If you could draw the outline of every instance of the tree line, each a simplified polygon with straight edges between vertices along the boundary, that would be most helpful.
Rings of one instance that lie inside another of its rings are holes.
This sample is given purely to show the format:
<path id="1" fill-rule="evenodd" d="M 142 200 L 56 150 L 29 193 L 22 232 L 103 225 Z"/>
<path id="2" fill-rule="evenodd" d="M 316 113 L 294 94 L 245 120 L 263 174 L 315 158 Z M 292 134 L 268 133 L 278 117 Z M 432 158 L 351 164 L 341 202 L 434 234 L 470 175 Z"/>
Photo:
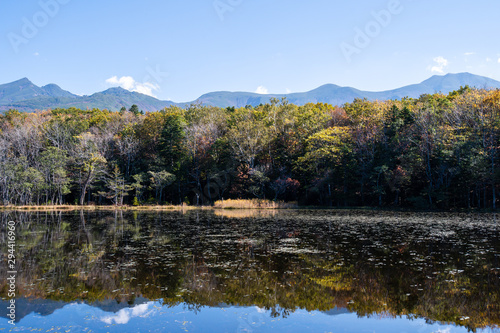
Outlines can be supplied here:
<path id="1" fill-rule="evenodd" d="M 158 203 L 210 205 L 215 201 L 230 198 L 255 198 L 298 202 L 302 205 L 342 206 L 386 206 L 441 209 L 470 208 L 496 208 L 499 178 L 500 90 L 487 90 L 464 87 L 447 95 L 439 93 L 401 100 L 373 101 L 358 99 L 340 106 L 319 103 L 300 106 L 291 104 L 285 99 L 272 99 L 266 105 L 223 108 L 194 104 L 182 109 L 175 106 L 144 114 L 135 106 L 115 112 L 104 110 L 57 109 L 31 113 L 9 110 L 0 114 L 0 199 L 4 205 L 89 204 L 149 204 Z"/>

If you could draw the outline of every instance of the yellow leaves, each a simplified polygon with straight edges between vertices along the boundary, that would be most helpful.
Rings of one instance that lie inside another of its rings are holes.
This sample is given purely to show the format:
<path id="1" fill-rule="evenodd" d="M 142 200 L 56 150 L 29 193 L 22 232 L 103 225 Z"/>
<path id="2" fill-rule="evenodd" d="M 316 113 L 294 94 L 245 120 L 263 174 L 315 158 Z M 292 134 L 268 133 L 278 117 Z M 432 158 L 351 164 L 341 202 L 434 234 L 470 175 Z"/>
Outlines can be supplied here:
<path id="1" fill-rule="evenodd" d="M 486 101 L 491 103 L 494 104 L 499 104 L 500 102 L 500 89 L 498 89 L 496 90 L 490 91 L 488 94 L 488 98 L 487 96 Z"/>
<path id="2" fill-rule="evenodd" d="M 98 152 L 97 154 L 91 153 L 89 159 L 83 162 L 83 170 L 86 172 L 93 172 L 97 165 L 105 164 L 107 162 L 105 158 L 101 155 Z"/>
<path id="3" fill-rule="evenodd" d="M 109 111 L 105 110 L 101 110 L 103 111 L 94 111 L 89 120 L 89 125 L 92 126 L 99 127 L 103 125 L 109 121 L 111 119 Z"/>
<path id="4" fill-rule="evenodd" d="M 355 99 L 353 103 L 347 103 L 343 106 L 345 111 L 352 123 L 357 124 L 381 124 L 384 118 L 384 114 L 387 113 L 387 109 L 391 107 L 391 102 L 371 101 L 364 99 Z"/>
<path id="5" fill-rule="evenodd" d="M 324 130 L 314 134 L 307 139 L 306 142 L 308 149 L 321 149 L 321 147 L 331 147 L 326 150 L 334 149 L 339 146 L 343 143 L 350 141 L 350 129 L 347 127 L 331 127 Z"/>
<path id="6" fill-rule="evenodd" d="M 106 160 L 101 154 L 97 153 L 98 154 L 91 153 L 91 157 L 90 160 L 92 164 L 99 163 L 97 162 L 101 162 L 105 163 L 106 161 Z"/>
<path id="7" fill-rule="evenodd" d="M 298 159 L 298 164 L 307 168 L 313 166 L 317 166 L 320 164 L 338 164 L 344 156 L 351 151 L 351 130 L 347 127 L 341 126 L 331 127 L 316 133 L 309 137 L 306 141 L 306 154 Z"/>
<path id="8" fill-rule="evenodd" d="M 498 113 L 500 113 L 500 90 L 496 90 L 494 91 L 490 91 L 487 97 L 485 98 L 484 103 L 491 113 L 492 113 L 498 116 Z"/>
<path id="9" fill-rule="evenodd" d="M 173 116 L 177 117 L 180 116 L 184 117 L 185 113 L 185 110 L 180 108 L 176 106 L 171 106 L 165 108 L 159 112 L 162 116 Z"/>

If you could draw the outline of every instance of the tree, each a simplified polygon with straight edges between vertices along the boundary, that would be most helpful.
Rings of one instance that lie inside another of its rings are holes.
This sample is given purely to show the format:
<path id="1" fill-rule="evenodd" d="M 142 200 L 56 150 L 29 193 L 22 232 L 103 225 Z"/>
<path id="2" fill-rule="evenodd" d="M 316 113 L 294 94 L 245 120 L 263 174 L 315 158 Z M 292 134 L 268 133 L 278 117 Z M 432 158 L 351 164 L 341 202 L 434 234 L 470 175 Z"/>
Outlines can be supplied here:
<path id="1" fill-rule="evenodd" d="M 115 143 L 121 156 L 125 157 L 125 176 L 129 177 L 130 173 L 131 163 L 139 152 L 139 140 L 136 138 L 134 129 L 130 126 L 126 126 L 119 134 L 115 136 Z"/>
<path id="2" fill-rule="evenodd" d="M 143 196 L 144 188 L 147 187 L 143 184 L 147 181 L 145 173 L 141 173 L 139 174 L 133 175 L 134 182 L 130 185 L 135 191 L 135 197 L 133 197 L 139 201 L 143 201 Z"/>
<path id="3" fill-rule="evenodd" d="M 353 148 L 353 144 L 350 129 L 347 127 L 331 127 L 314 134 L 309 137 L 306 141 L 306 145 L 305 154 L 297 159 L 295 167 L 295 172 L 301 176 L 303 183 L 309 184 L 319 192 L 320 198 L 324 197 L 323 192 L 327 190 L 327 196 L 330 201 L 333 196 L 332 188 L 343 193 L 342 197 L 345 206 L 347 201 L 347 192 L 349 175 L 352 170 Z M 326 188 L 324 190 L 320 187 Z"/>
<path id="4" fill-rule="evenodd" d="M 95 142 L 95 136 L 92 134 L 87 132 L 77 137 L 78 141 L 74 151 L 74 159 L 78 175 L 78 182 L 80 186 L 80 197 L 79 201 L 80 205 L 84 204 L 85 197 L 88 187 L 95 181 L 97 177 L 105 172 L 107 161 L 100 153 Z"/>
<path id="5" fill-rule="evenodd" d="M 57 196 L 53 196 L 52 202 L 55 204 L 63 204 L 63 196 L 67 194 L 71 193 L 69 186 L 70 184 L 70 179 L 68 176 L 67 172 L 64 168 L 60 167 L 54 170 L 52 176 L 52 185 L 55 190 L 54 193 Z"/>
<path id="6" fill-rule="evenodd" d="M 447 143 L 446 129 L 442 122 L 444 110 L 449 107 L 448 100 L 442 95 L 429 96 L 425 95 L 420 98 L 420 104 L 415 116 L 415 131 L 416 137 L 414 141 L 420 153 L 421 158 L 424 163 L 423 167 L 427 183 L 426 193 L 430 209 L 434 206 L 435 202 L 436 192 L 442 184 L 443 175 L 439 176 L 438 172 L 448 172 L 449 168 L 445 165 L 447 157 L 442 154 L 445 153 L 444 148 Z M 443 168 L 439 168 L 442 164 Z"/>
<path id="7" fill-rule="evenodd" d="M 151 179 L 151 183 L 155 186 L 156 199 L 158 203 L 161 203 L 162 198 L 162 194 L 165 187 L 171 184 L 175 181 L 176 177 L 172 174 L 164 170 L 157 172 L 150 171 L 148 172 L 151 176 L 150 181 Z"/>
<path id="8" fill-rule="evenodd" d="M 294 197 L 298 188 L 299 188 L 300 184 L 297 180 L 292 179 L 289 177 L 281 177 L 272 182 L 271 187 L 271 188 L 275 193 L 274 201 L 275 201 L 281 196 L 287 193 L 291 196 Z"/>
<path id="9" fill-rule="evenodd" d="M 196 185 L 195 192 L 199 196 L 203 193 L 202 182 L 206 180 L 206 191 L 209 195 L 202 195 L 203 200 L 208 199 L 209 202 L 216 195 L 210 191 L 214 188 L 214 184 L 211 184 L 211 180 L 215 174 L 219 171 L 214 158 L 217 153 L 218 147 L 214 147 L 225 131 L 226 124 L 225 115 L 223 109 L 212 107 L 206 107 L 198 105 L 191 105 L 186 111 L 185 118 L 188 123 L 185 129 L 185 144 L 188 155 L 189 163 L 189 175 Z"/>
<path id="10" fill-rule="evenodd" d="M 492 191 L 492 208 L 496 210 L 496 186 L 498 175 L 496 167 L 498 157 L 500 150 L 499 144 L 500 138 L 500 90 L 497 90 L 490 93 L 484 102 L 485 104 L 484 112 L 485 128 L 482 132 L 483 140 L 483 145 L 487 153 L 490 164 L 490 180 Z"/>
<path id="11" fill-rule="evenodd" d="M 269 182 L 269 178 L 265 175 L 265 171 L 261 168 L 254 168 L 249 171 L 250 179 L 250 187 L 249 185 L 248 191 L 258 198 L 264 198 L 265 200 L 265 187 L 268 182 Z"/>
<path id="12" fill-rule="evenodd" d="M 20 200 L 21 204 L 25 204 L 25 205 L 33 203 L 39 204 L 41 202 L 39 200 L 45 183 L 43 176 L 38 170 L 32 167 L 22 170 L 19 174 L 19 178 L 20 186 L 17 190 Z M 36 198 L 36 200 L 33 199 Z"/>
<path id="13" fill-rule="evenodd" d="M 230 144 L 237 158 L 240 162 L 245 163 L 252 169 L 254 168 L 257 155 L 266 149 L 270 140 L 269 129 L 266 125 L 264 116 L 260 111 L 245 109 L 238 109 L 237 113 L 233 115 L 232 123 L 227 133 Z"/>
<path id="14" fill-rule="evenodd" d="M 179 171 L 185 157 L 185 129 L 186 125 L 181 113 L 177 112 L 177 109 L 172 111 L 165 111 L 163 118 L 163 129 L 162 127 L 159 143 L 160 156 L 162 160 L 161 162 L 168 171 L 175 174 Z"/>
<path id="15" fill-rule="evenodd" d="M 114 205 L 123 205 L 124 196 L 128 196 L 128 192 L 134 188 L 131 186 L 126 184 L 124 178 L 119 169 L 117 165 L 115 165 L 113 170 L 111 176 L 106 178 L 105 182 L 107 187 L 109 191 L 107 192 L 99 192 L 99 194 L 104 196 L 109 199 L 111 199 Z"/>
<path id="16" fill-rule="evenodd" d="M 137 105 L 135 104 L 133 104 L 129 109 L 129 111 L 135 115 L 139 115 L 140 113 L 140 111 Z"/>
<path id="17" fill-rule="evenodd" d="M 42 173 L 45 179 L 46 186 L 45 187 L 46 204 L 49 200 L 53 203 L 57 203 L 62 204 L 62 197 L 70 192 L 69 187 L 70 180 L 69 180 L 66 169 L 68 161 L 68 158 L 66 152 L 56 147 L 49 147 L 40 154 L 39 165 L 40 163 L 39 169 Z"/>

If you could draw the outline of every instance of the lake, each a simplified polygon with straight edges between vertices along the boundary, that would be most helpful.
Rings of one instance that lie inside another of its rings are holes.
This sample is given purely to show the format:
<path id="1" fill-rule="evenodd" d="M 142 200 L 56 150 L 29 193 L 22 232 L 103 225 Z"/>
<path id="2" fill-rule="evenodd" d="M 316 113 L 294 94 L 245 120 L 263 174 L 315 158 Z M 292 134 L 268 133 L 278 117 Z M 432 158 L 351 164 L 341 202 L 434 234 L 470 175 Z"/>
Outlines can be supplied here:
<path id="1" fill-rule="evenodd" d="M 416 213 L 348 210 L 285 210 L 281 211 L 237 210 L 189 210 L 185 211 L 91 211 L 1 212 L 0 330 L 70 332 L 403 332 L 500 332 L 500 234 L 496 214 L 462 213 Z M 15 221 L 16 271 L 15 326 L 9 324 L 8 307 L 10 303 L 7 265 L 8 221 Z"/>

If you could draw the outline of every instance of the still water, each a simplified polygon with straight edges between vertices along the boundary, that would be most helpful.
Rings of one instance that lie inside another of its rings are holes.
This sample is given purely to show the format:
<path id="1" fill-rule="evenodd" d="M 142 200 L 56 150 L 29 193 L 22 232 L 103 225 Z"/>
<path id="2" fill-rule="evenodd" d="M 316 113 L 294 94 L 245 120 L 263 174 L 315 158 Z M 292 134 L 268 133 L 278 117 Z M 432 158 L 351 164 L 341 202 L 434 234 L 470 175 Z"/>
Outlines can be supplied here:
<path id="1" fill-rule="evenodd" d="M 0 331 L 85 332 L 488 332 L 500 332 L 500 235 L 496 214 L 463 214 L 317 210 L 269 211 L 229 211 L 189 210 L 185 211 L 97 212 L 1 212 Z M 7 221 L 16 221 L 16 326 L 8 324 Z"/>

